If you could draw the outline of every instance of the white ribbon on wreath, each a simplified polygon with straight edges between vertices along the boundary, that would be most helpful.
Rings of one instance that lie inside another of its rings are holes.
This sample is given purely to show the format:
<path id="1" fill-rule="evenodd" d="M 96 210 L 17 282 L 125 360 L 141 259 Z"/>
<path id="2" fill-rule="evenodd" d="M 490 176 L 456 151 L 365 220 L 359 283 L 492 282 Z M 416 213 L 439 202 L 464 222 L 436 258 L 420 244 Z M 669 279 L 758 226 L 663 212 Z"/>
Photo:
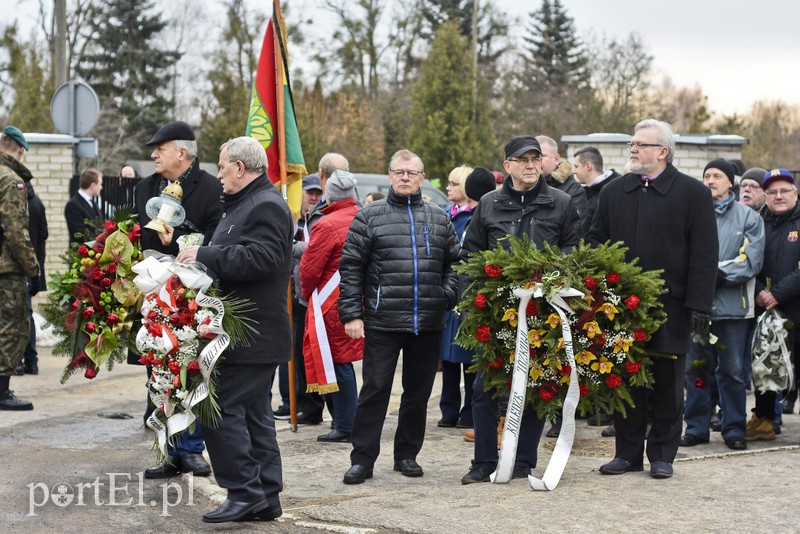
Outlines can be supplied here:
<path id="1" fill-rule="evenodd" d="M 204 293 L 213 281 L 206 273 L 190 266 L 178 263 L 170 256 L 162 256 L 160 261 L 154 256 L 149 256 L 132 268 L 137 274 L 133 281 L 144 293 L 160 294 L 169 278 L 174 274 L 178 276 L 184 286 L 196 291 L 196 301 L 199 306 L 215 309 L 216 313 L 207 329 L 216 336 L 201 352 L 198 359 L 203 381 L 178 404 L 150 390 L 150 398 L 157 408 L 148 418 L 145 424 L 156 433 L 160 450 L 166 454 L 166 446 L 168 439 L 189 427 L 196 419 L 192 409 L 210 394 L 209 384 L 213 370 L 223 352 L 230 343 L 230 336 L 223 330 L 224 305 L 220 300 Z M 137 334 L 137 346 L 148 331 L 144 325 Z M 160 409 L 167 416 L 166 425 L 155 415 Z M 181 406 L 183 411 L 176 411 Z"/>
<path id="2" fill-rule="evenodd" d="M 530 289 L 516 288 L 514 293 L 520 300 L 517 316 L 518 323 L 513 375 L 501 446 L 496 470 L 490 477 L 493 483 L 507 483 L 512 477 L 526 395 L 529 372 L 530 351 L 526 311 L 531 298 L 541 298 L 544 294 L 543 284 L 539 283 Z M 562 424 L 560 433 L 542 480 L 529 475 L 529 483 L 534 490 L 553 490 L 558 484 L 570 455 L 575 433 L 575 413 L 579 399 L 579 388 L 571 332 L 567 318 L 573 311 L 563 299 L 567 297 L 584 297 L 583 293 L 573 288 L 563 288 L 548 300 L 560 317 L 565 350 L 570 368 L 570 381 L 562 412 Z"/>
<path id="3" fill-rule="evenodd" d="M 794 382 L 794 375 L 791 355 L 791 351 L 786 344 L 788 333 L 784 324 L 787 320 L 775 309 L 767 311 L 758 317 L 752 344 L 752 369 L 754 382 L 759 391 L 770 391 L 781 392 L 786 389 L 793 390 Z"/>

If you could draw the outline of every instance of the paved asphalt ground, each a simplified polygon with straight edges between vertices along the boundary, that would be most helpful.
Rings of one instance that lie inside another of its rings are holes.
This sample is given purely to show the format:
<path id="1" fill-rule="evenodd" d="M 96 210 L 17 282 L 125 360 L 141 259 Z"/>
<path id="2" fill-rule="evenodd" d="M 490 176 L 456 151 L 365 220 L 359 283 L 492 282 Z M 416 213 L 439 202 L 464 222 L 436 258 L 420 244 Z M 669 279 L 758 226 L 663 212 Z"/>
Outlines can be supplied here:
<path id="1" fill-rule="evenodd" d="M 349 445 L 317 443 L 315 437 L 329 430 L 329 415 L 321 426 L 302 426 L 294 433 L 286 422 L 277 422 L 284 469 L 283 518 L 271 523 L 203 524 L 200 517 L 223 501 L 226 493 L 210 478 L 177 477 L 168 481 L 143 480 L 140 473 L 154 461 L 150 440 L 140 424 L 144 403 L 144 371 L 139 367 L 120 365 L 90 382 L 77 375 L 62 386 L 58 380 L 65 361 L 42 349 L 39 375 L 12 378 L 11 384 L 18 396 L 35 402 L 33 412 L 0 412 L 0 533 L 91 532 L 185 532 L 386 533 L 417 532 L 422 533 L 615 532 L 800 532 L 800 415 L 785 415 L 783 433 L 773 442 L 758 442 L 742 453 L 729 451 L 716 432 L 710 444 L 680 450 L 673 479 L 653 481 L 647 471 L 616 476 L 602 476 L 597 468 L 613 456 L 613 438 L 600 438 L 599 429 L 579 420 L 575 446 L 559 486 L 552 492 L 533 492 L 524 479 L 501 485 L 487 483 L 462 486 L 459 479 L 467 472 L 473 450 L 460 429 L 437 429 L 439 380 L 429 407 L 427 438 L 418 460 L 425 470 L 424 478 L 407 478 L 392 470 L 391 451 L 400 393 L 397 378 L 383 436 L 383 453 L 375 466 L 374 478 L 359 486 L 342 485 L 342 475 L 349 466 Z M 539 448 L 540 464 L 533 474 L 542 476 L 555 440 L 543 438 Z"/>

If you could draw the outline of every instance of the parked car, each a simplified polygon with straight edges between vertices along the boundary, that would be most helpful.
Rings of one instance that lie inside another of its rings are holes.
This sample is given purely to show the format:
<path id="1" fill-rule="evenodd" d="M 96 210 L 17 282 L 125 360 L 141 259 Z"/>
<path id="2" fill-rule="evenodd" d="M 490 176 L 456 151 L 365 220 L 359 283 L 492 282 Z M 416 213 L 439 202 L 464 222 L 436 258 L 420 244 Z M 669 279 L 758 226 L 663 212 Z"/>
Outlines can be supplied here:
<path id="1" fill-rule="evenodd" d="M 378 191 L 387 195 L 390 187 L 388 175 L 357 173 L 353 173 L 357 181 L 356 190 L 358 199 L 363 203 L 366 196 L 372 192 Z M 445 209 L 450 203 L 445 193 L 425 181 L 422 186 L 422 193 L 429 198 L 432 202 Z"/>

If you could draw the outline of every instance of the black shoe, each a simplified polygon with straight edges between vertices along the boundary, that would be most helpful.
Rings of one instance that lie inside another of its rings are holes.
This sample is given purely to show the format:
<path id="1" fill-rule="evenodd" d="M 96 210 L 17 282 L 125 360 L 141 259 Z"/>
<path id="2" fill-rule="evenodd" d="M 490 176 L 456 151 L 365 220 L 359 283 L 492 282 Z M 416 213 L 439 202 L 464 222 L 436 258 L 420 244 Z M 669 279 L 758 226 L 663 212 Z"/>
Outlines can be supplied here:
<path id="1" fill-rule="evenodd" d="M 639 464 L 635 465 L 625 459 L 616 457 L 610 462 L 601 466 L 599 470 L 602 474 L 609 475 L 617 475 L 629 472 L 643 471 L 643 465 Z"/>
<path id="2" fill-rule="evenodd" d="M 734 450 L 747 450 L 747 445 L 745 437 L 735 436 L 725 439 L 725 443 L 728 448 Z"/>
<path id="3" fill-rule="evenodd" d="M 282 515 L 282 510 L 279 505 L 277 508 L 269 507 L 264 509 L 257 512 L 252 512 L 243 517 L 236 521 L 272 521 L 278 518 Z"/>
<path id="4" fill-rule="evenodd" d="M 511 479 L 526 479 L 531 473 L 531 468 L 527 467 L 515 466 L 512 475 Z"/>
<path id="5" fill-rule="evenodd" d="M 454 418 L 448 418 L 442 417 L 437 423 L 437 427 L 444 428 L 451 428 L 456 427 L 458 419 Z"/>
<path id="6" fill-rule="evenodd" d="M 473 420 L 471 419 L 460 419 L 456 425 L 456 428 L 463 429 L 471 429 L 474 427 Z"/>
<path id="7" fill-rule="evenodd" d="M 777 435 L 781 434 L 781 424 L 779 423 L 773 423 L 773 429 L 775 434 Z"/>
<path id="8" fill-rule="evenodd" d="M 365 482 L 365 480 L 373 477 L 373 469 L 362 465 L 357 464 L 350 467 L 343 477 L 343 484 L 360 484 Z"/>
<path id="9" fill-rule="evenodd" d="M 673 468 L 671 464 L 667 462 L 663 461 L 653 461 L 651 464 L 650 474 L 652 478 L 663 479 L 672 477 L 673 473 Z"/>
<path id="10" fill-rule="evenodd" d="M 785 414 L 792 414 L 794 409 L 794 401 L 793 401 L 788 398 L 787 398 L 782 401 L 782 413 Z"/>
<path id="11" fill-rule="evenodd" d="M 0 396 L 0 410 L 26 411 L 33 409 L 33 403 L 17 398 L 11 390 L 5 390 L 7 391 Z"/>
<path id="12" fill-rule="evenodd" d="M 38 365 L 36 364 L 25 364 L 24 366 L 24 370 L 25 374 L 36 375 L 40 374 L 39 373 Z"/>
<path id="13" fill-rule="evenodd" d="M 290 410 L 289 406 L 283 405 L 273 412 L 275 420 L 286 420 L 290 419 Z"/>
<path id="14" fill-rule="evenodd" d="M 553 423 L 550 428 L 546 433 L 546 437 L 551 438 L 558 438 L 560 433 L 561 428 L 561 424 L 559 423 Z"/>
<path id="15" fill-rule="evenodd" d="M 211 475 L 211 467 L 205 460 L 202 454 L 188 454 L 181 457 L 181 466 L 182 472 L 187 473 L 191 472 L 195 476 L 200 476 L 205 477 Z"/>
<path id="16" fill-rule="evenodd" d="M 492 464 L 477 464 L 472 462 L 469 472 L 461 478 L 461 483 L 464 485 L 475 483 L 488 482 L 490 481 L 490 475 L 495 471 L 496 466 Z"/>
<path id="17" fill-rule="evenodd" d="M 606 426 L 614 422 L 614 416 L 610 414 L 601 413 L 603 414 L 596 414 L 590 415 L 587 419 L 587 424 L 590 426 Z"/>
<path id="18" fill-rule="evenodd" d="M 174 455 L 167 458 L 160 463 L 153 467 L 146 469 L 143 476 L 148 479 L 159 479 L 172 477 L 181 474 L 181 457 Z"/>
<path id="19" fill-rule="evenodd" d="M 720 411 L 711 416 L 710 425 L 710 430 L 716 432 L 721 432 L 722 426 L 722 421 Z"/>
<path id="20" fill-rule="evenodd" d="M 16 366 L 15 371 L 15 375 L 19 376 L 23 376 L 25 373 L 25 369 L 24 365 L 22 361 L 20 361 L 20 363 Z"/>
<path id="21" fill-rule="evenodd" d="M 604 437 L 615 437 L 616 433 L 615 426 L 614 422 L 609 425 L 601 431 L 601 436 Z"/>
<path id="22" fill-rule="evenodd" d="M 269 508 L 269 504 L 264 500 L 254 503 L 226 500 L 218 509 L 202 516 L 202 521 L 210 523 L 217 523 L 237 521 L 241 521 L 250 515 L 259 513 Z"/>
<path id="23" fill-rule="evenodd" d="M 699 444 L 704 444 L 709 442 L 709 438 L 703 438 L 693 435 L 689 434 L 685 434 L 680 440 L 679 445 L 683 447 L 688 447 L 695 446 Z"/>
<path id="24" fill-rule="evenodd" d="M 394 465 L 394 471 L 400 471 L 404 476 L 411 477 L 419 477 L 423 476 L 423 470 L 419 464 L 413 459 L 404 459 L 400 460 L 395 460 Z"/>
<path id="25" fill-rule="evenodd" d="M 345 443 L 350 442 L 351 433 L 347 432 L 342 432 L 335 429 L 330 432 L 326 434 L 320 435 L 317 437 L 317 441 L 324 442 L 334 442 Z"/>
<path id="26" fill-rule="evenodd" d="M 316 414 L 316 415 L 305 412 L 299 412 L 297 415 L 297 424 L 317 425 L 321 423 L 323 419 L 321 414 Z"/>

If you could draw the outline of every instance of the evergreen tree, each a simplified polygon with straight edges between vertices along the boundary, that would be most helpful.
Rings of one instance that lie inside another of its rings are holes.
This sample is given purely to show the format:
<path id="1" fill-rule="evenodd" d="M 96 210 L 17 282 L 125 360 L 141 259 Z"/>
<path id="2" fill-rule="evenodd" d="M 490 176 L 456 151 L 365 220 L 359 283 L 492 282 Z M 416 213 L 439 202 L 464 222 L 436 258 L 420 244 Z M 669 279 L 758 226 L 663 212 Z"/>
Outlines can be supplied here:
<path id="1" fill-rule="evenodd" d="M 50 77 L 45 54 L 35 42 L 22 42 L 18 40 L 16 27 L 11 26 L 6 28 L 0 40 L 0 48 L 4 48 L 9 58 L 7 63 L 0 65 L 0 71 L 6 71 L 8 79 L 7 83 L 13 94 L 13 103 L 11 103 L 7 122 L 16 126 L 24 132 L 50 133 L 54 131 L 50 113 L 50 100 L 54 91 L 52 78 Z"/>
<path id="2" fill-rule="evenodd" d="M 113 121 L 113 125 L 102 124 L 99 129 L 104 135 L 100 138 L 101 152 L 125 150 L 127 158 L 146 157 L 150 152 L 144 143 L 159 127 L 173 119 L 174 102 L 170 96 L 170 88 L 175 65 L 181 55 L 178 51 L 159 50 L 154 44 L 156 36 L 168 25 L 153 9 L 153 2 L 137 0 L 102 0 L 98 6 L 99 16 L 89 22 L 92 46 L 79 59 L 77 71 L 95 90 L 101 102 L 101 120 Z"/>
<path id="3" fill-rule="evenodd" d="M 589 73 L 587 67 L 587 58 L 581 42 L 577 37 L 572 18 L 567 13 L 560 0 L 543 0 L 541 9 L 530 13 L 530 19 L 524 39 L 525 69 L 528 78 L 536 85 L 560 89 L 566 87 L 580 89 L 587 88 L 589 81 Z"/>
<path id="4" fill-rule="evenodd" d="M 486 164 L 495 151 L 494 135 L 489 114 L 487 91 L 485 84 L 475 85 L 475 74 L 467 39 L 461 35 L 457 23 L 450 21 L 442 25 L 437 32 L 427 58 L 421 65 L 419 78 L 411 89 L 409 148 L 419 154 L 425 164 L 426 173 L 430 179 L 445 178 L 453 168 L 461 164 L 478 165 Z"/>

